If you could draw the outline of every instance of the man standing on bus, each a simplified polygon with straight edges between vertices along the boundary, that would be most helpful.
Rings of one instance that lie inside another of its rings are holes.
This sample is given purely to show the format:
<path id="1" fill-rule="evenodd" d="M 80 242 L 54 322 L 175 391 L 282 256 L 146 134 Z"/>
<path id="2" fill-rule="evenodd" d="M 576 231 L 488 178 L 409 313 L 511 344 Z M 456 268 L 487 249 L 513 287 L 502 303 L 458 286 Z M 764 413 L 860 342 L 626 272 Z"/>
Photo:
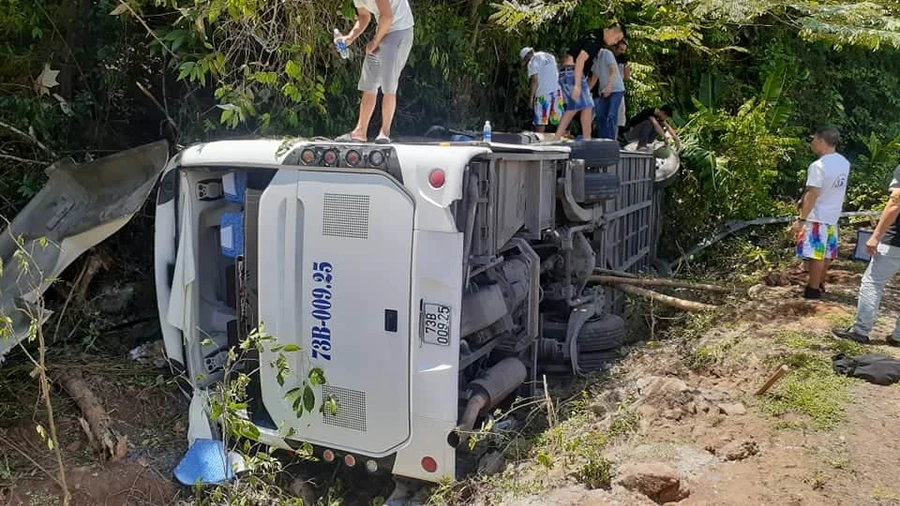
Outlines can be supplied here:
<path id="1" fill-rule="evenodd" d="M 365 31 L 374 15 L 377 23 L 377 29 L 372 39 L 365 47 L 366 54 L 358 87 L 362 94 L 358 122 L 353 131 L 336 139 L 345 142 L 349 141 L 366 142 L 369 123 L 377 103 L 378 89 L 382 90 L 382 129 L 374 142 L 379 143 L 389 143 L 392 123 L 397 104 L 396 94 L 401 73 L 406 64 L 413 43 L 414 19 L 408 0 L 354 0 L 358 17 L 353 29 L 341 38 L 348 47 Z"/>

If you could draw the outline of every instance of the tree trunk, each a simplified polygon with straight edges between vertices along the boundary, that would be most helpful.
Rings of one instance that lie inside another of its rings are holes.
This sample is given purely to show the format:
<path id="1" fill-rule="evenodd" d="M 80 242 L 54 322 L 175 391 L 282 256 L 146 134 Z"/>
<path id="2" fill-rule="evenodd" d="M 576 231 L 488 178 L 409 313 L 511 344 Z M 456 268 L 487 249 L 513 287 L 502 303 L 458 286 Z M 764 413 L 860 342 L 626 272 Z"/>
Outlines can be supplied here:
<path id="1" fill-rule="evenodd" d="M 726 287 L 717 285 L 705 284 L 663 279 L 647 278 L 628 278 L 616 276 L 598 275 L 594 275 L 589 278 L 589 283 L 608 285 L 628 285 L 650 287 L 661 287 L 680 288 L 704 291 L 716 293 L 730 293 L 732 290 Z"/>
<path id="2" fill-rule="evenodd" d="M 685 311 L 694 312 L 699 312 L 717 309 L 717 306 L 681 299 L 638 287 L 629 285 L 617 285 L 616 289 L 620 290 L 626 293 L 643 297 L 647 299 L 662 303 Z"/>
<path id="3" fill-rule="evenodd" d="M 71 372 L 64 372 L 58 376 L 58 380 L 67 393 L 73 398 L 83 414 L 82 425 L 92 445 L 101 455 L 104 461 L 115 462 L 123 458 L 127 453 L 127 439 L 119 434 L 111 428 L 109 416 L 86 382 L 79 373 Z"/>

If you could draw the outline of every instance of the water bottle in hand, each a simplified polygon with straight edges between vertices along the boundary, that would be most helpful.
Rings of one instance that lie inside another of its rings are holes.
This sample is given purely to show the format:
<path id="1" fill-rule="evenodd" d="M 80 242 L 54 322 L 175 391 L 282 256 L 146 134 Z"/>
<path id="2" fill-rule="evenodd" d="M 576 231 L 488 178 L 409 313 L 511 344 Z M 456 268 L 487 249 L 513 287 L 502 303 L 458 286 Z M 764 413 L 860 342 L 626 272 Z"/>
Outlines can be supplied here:
<path id="1" fill-rule="evenodd" d="M 343 37 L 339 30 L 335 27 L 334 32 L 334 42 L 337 49 L 342 59 L 349 59 L 349 50 L 345 42 L 342 38 Z"/>
<path id="2" fill-rule="evenodd" d="M 491 125 L 490 121 L 486 121 L 483 128 L 483 141 L 488 143 L 492 142 L 492 132 Z"/>

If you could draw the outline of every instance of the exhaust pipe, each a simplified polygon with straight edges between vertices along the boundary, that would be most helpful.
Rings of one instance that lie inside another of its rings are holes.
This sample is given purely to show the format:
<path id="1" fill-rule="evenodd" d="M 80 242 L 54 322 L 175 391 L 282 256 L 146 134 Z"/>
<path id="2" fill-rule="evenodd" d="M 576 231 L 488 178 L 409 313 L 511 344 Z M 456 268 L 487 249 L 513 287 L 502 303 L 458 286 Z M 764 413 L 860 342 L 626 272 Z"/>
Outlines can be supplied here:
<path id="1" fill-rule="evenodd" d="M 468 435 L 473 429 L 478 416 L 494 408 L 524 383 L 527 376 L 526 366 L 517 358 L 507 358 L 496 364 L 487 371 L 485 375 L 471 382 L 467 387 L 472 393 L 458 426 L 457 426 L 447 439 L 451 446 L 457 447 L 468 440 Z"/>

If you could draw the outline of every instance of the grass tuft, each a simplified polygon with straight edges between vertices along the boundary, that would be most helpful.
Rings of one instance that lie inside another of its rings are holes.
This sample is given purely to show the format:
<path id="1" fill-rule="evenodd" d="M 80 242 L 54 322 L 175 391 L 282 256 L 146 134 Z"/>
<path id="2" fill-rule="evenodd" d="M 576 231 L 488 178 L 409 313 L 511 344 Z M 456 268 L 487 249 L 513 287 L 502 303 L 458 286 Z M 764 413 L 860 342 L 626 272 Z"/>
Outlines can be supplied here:
<path id="1" fill-rule="evenodd" d="M 788 364 L 792 370 L 775 390 L 762 401 L 763 409 L 773 415 L 780 416 L 790 412 L 807 416 L 811 426 L 816 429 L 829 430 L 845 419 L 844 407 L 850 399 L 849 389 L 857 380 L 835 374 L 832 369 L 830 359 L 822 354 L 802 351 L 790 354 L 782 361 Z"/>

